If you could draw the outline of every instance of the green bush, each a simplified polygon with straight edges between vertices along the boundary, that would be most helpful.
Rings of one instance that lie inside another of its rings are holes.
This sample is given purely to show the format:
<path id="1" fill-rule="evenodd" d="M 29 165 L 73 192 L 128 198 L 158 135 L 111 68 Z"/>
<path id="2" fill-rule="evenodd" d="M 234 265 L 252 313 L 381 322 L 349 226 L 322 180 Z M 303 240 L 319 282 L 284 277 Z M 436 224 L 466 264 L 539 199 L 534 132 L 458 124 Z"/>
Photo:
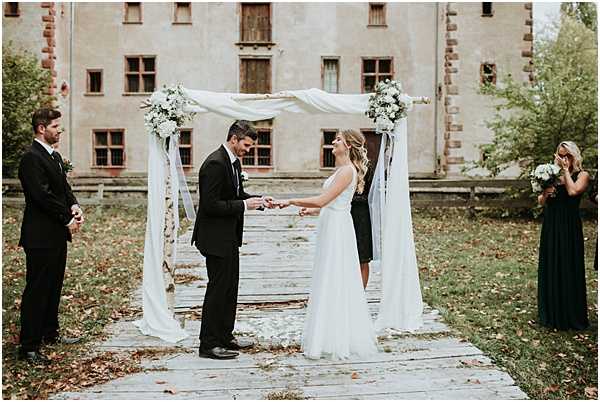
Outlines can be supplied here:
<path id="1" fill-rule="evenodd" d="M 506 168 L 517 163 L 521 166 L 521 177 L 526 177 L 537 164 L 552 162 L 557 144 L 565 140 L 574 141 L 582 150 L 584 170 L 597 170 L 597 43 L 596 34 L 584 24 L 566 15 L 562 19 L 558 32 L 555 37 L 542 36 L 535 41 L 533 61 L 533 82 L 529 84 L 507 76 L 497 86 L 487 85 L 481 87 L 481 93 L 492 96 L 495 100 L 495 116 L 485 123 L 494 133 L 493 143 L 481 146 L 485 156 L 482 161 L 472 163 L 467 169 L 478 167 L 487 169 L 494 177 Z"/>
<path id="2" fill-rule="evenodd" d="M 32 113 L 38 108 L 51 105 L 53 98 L 43 93 L 51 85 L 51 77 L 50 72 L 41 68 L 39 60 L 29 53 L 20 51 L 14 48 L 11 43 L 3 47 L 2 70 L 2 122 L 3 126 L 2 133 L 2 169 L 3 177 L 16 177 L 20 159 L 27 148 L 31 143 L 33 136 L 31 121 Z"/>

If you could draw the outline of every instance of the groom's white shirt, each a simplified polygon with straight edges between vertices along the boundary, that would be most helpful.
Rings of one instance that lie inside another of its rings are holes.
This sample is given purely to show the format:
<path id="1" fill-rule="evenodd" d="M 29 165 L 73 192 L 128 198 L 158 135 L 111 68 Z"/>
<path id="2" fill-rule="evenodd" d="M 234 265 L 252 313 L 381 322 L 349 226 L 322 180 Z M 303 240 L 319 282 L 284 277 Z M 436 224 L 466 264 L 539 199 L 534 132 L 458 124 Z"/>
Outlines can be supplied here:
<path id="1" fill-rule="evenodd" d="M 235 172 L 235 168 L 233 165 L 234 162 L 238 159 L 231 151 L 228 147 L 226 143 L 223 143 L 222 145 L 225 149 L 229 157 L 230 161 L 232 165 L 232 168 Z M 247 209 L 246 202 L 247 201 L 243 200 L 244 207 L 244 211 L 248 210 Z"/>
<path id="2" fill-rule="evenodd" d="M 34 138 L 35 142 L 36 141 L 43 146 L 50 155 L 51 155 L 54 153 L 54 149 L 49 145 L 45 143 L 37 138 Z M 76 219 L 72 218 L 70 222 L 65 226 L 67 226 L 71 225 L 74 221 Z M 78 204 L 73 204 L 76 205 Z M 71 207 L 72 209 L 72 206 Z"/>

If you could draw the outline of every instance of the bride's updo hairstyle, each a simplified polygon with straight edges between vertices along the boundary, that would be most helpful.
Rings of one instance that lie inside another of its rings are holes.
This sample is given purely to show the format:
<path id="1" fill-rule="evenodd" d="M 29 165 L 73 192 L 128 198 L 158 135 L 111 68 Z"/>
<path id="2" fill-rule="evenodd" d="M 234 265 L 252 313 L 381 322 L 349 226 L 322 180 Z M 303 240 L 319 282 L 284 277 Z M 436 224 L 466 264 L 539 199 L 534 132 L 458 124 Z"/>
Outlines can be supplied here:
<path id="1" fill-rule="evenodd" d="M 350 147 L 349 154 L 350 159 L 357 171 L 358 176 L 357 187 L 357 193 L 361 194 L 364 189 L 365 181 L 364 179 L 367 172 L 369 161 L 367 155 L 367 150 L 365 146 L 366 141 L 364 135 L 358 131 L 350 129 L 342 131 L 341 134 L 345 141 Z"/>

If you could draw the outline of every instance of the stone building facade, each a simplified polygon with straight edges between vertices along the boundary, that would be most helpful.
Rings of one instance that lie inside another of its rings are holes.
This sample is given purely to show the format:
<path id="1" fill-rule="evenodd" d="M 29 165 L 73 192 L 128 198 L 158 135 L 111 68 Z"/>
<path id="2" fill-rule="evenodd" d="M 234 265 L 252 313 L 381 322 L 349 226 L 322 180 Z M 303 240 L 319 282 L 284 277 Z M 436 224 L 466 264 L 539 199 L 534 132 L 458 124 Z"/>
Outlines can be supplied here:
<path id="1" fill-rule="evenodd" d="M 409 95 L 431 97 L 431 105 L 417 105 L 409 117 L 409 167 L 412 177 L 457 177 L 466 162 L 482 158 L 478 145 L 492 141 L 492 133 L 484 125 L 493 112 L 489 99 L 477 93 L 483 79 L 498 84 L 507 73 L 528 82 L 532 51 L 532 3 L 92 3 L 41 3 L 3 3 L 3 43 L 28 50 L 39 57 L 41 66 L 52 71 L 53 82 L 48 91 L 56 96 L 63 118 L 65 132 L 60 144 L 61 154 L 71 157 L 77 175 L 121 176 L 146 174 L 147 143 L 140 103 L 156 88 L 177 83 L 189 88 L 221 92 L 263 93 L 315 87 L 338 93 L 368 93 L 377 80 L 389 78 L 399 80 Z M 379 146 L 373 123 L 365 116 L 307 115 L 286 114 L 272 120 L 257 123 L 260 133 L 255 155 L 244 159 L 245 169 L 263 176 L 322 176 L 330 172 L 332 160 L 328 144 L 337 129 L 360 128 L 367 136 L 371 156 L 375 155 Z M 209 114 L 196 117 L 182 133 L 182 158 L 190 174 L 195 174 L 205 157 L 224 141 L 230 120 Z"/>

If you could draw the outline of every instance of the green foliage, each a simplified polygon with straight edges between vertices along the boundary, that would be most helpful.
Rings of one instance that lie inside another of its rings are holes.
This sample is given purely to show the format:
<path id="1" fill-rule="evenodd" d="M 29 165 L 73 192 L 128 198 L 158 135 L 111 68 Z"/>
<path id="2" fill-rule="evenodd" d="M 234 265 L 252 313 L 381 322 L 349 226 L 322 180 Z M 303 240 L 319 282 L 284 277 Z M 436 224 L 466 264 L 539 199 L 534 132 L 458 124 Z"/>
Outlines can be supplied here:
<path id="1" fill-rule="evenodd" d="M 53 98 L 43 93 L 51 83 L 51 77 L 50 72 L 41 68 L 39 61 L 33 55 L 14 49 L 11 44 L 3 47 L 2 70 L 2 123 L 3 127 L 2 134 L 2 146 L 3 150 L 2 167 L 3 177 L 16 177 L 18 165 L 22 155 L 31 143 L 33 136 L 31 125 L 31 117 L 34 111 L 41 107 L 50 105 Z"/>
<path id="2" fill-rule="evenodd" d="M 498 86 L 486 85 L 481 87 L 481 93 L 494 97 L 496 114 L 486 125 L 495 133 L 493 143 L 481 146 L 486 158 L 482 161 L 472 163 L 467 169 L 478 167 L 487 169 L 494 177 L 506 168 L 517 163 L 521 166 L 521 177 L 526 177 L 537 164 L 552 162 L 557 143 L 567 140 L 574 141 L 582 151 L 584 169 L 597 168 L 597 47 L 596 34 L 581 23 L 569 17 L 563 17 L 558 33 L 555 38 L 542 37 L 536 41 L 533 62 L 534 83 L 528 84 L 508 76 Z"/>
<path id="3" fill-rule="evenodd" d="M 587 27 L 597 33 L 597 10 L 595 2 L 563 2 L 561 5 L 561 13 L 575 19 L 583 24 Z"/>

